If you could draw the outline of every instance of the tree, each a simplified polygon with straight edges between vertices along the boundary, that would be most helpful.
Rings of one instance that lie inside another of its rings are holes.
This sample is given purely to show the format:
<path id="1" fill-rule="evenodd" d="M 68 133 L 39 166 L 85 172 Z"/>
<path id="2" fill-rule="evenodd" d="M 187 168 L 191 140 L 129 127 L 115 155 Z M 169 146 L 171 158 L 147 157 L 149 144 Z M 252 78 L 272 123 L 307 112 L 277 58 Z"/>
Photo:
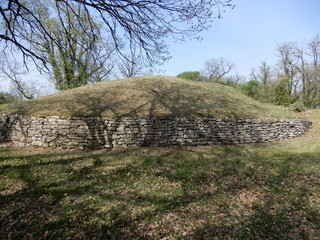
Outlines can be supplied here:
<path id="1" fill-rule="evenodd" d="M 121 58 L 119 63 L 118 64 L 119 73 L 120 73 L 122 77 L 127 78 L 134 77 L 140 74 L 141 74 L 142 71 L 144 67 L 144 64 L 141 55 L 136 52 L 138 50 L 135 48 L 134 47 L 130 53 L 131 54 L 126 54 L 125 53 L 124 58 Z"/>
<path id="2" fill-rule="evenodd" d="M 236 88 L 244 83 L 245 83 L 246 79 L 245 76 L 242 75 L 237 73 L 237 74 L 227 77 L 224 77 L 221 81 L 217 82 L 217 83 L 228 86 L 235 88 Z"/>
<path id="3" fill-rule="evenodd" d="M 39 90 L 35 87 L 31 86 L 27 86 L 27 84 L 22 80 L 21 80 L 20 76 L 24 74 L 24 72 L 20 70 L 19 66 L 15 63 L 10 63 L 10 61 L 5 61 L 2 57 L 1 60 L 1 69 L 2 75 L 1 77 L 9 79 L 12 85 L 13 91 L 14 93 L 15 91 L 16 99 L 17 99 L 19 95 L 20 100 L 27 99 L 32 99 L 39 96 Z"/>
<path id="4" fill-rule="evenodd" d="M 231 82 L 233 86 L 237 86 L 240 85 L 246 81 L 246 77 L 243 75 L 237 73 L 237 74 L 234 75 L 229 78 L 229 82 Z M 228 79 L 227 80 L 228 82 Z"/>
<path id="5" fill-rule="evenodd" d="M 272 74 L 271 66 L 268 65 L 267 62 L 263 61 L 260 66 L 256 69 L 253 68 L 251 71 L 250 75 L 250 79 L 253 80 L 257 80 L 260 84 L 261 82 L 261 95 L 260 97 L 264 100 L 270 100 L 270 90 L 273 73 Z"/>
<path id="6" fill-rule="evenodd" d="M 231 71 L 234 66 L 234 64 L 221 57 L 219 59 L 213 58 L 205 62 L 204 74 L 208 79 L 208 81 L 215 82 L 217 82 L 221 81 L 223 77 Z"/>
<path id="7" fill-rule="evenodd" d="M 290 101 L 294 102 L 296 101 L 300 101 L 307 107 L 315 108 L 320 106 L 320 67 L 319 63 L 320 49 L 320 36 L 318 34 L 305 45 L 300 45 L 294 42 L 285 42 L 278 45 L 278 50 L 280 59 L 279 64 L 281 69 L 278 75 L 278 78 L 287 78 L 287 89 L 291 97 Z"/>
<path id="8" fill-rule="evenodd" d="M 302 101 L 305 106 L 310 107 L 314 107 L 318 105 L 319 100 L 319 74 L 320 74 L 318 61 L 320 52 L 320 38 L 318 34 L 310 41 L 305 45 L 298 46 L 298 43 L 282 43 L 280 50 L 282 58 L 282 64 L 284 68 L 285 72 L 289 78 L 288 85 L 288 90 L 290 91 L 290 95 L 296 98 L 293 100 L 298 100 Z"/>
<path id="9" fill-rule="evenodd" d="M 320 63 L 319 65 L 320 57 L 320 36 L 316 35 L 313 39 L 310 40 L 307 44 L 306 54 L 311 58 L 311 64 L 308 64 L 305 68 L 306 73 L 307 77 L 307 82 L 306 91 L 309 102 L 306 106 L 313 108 L 319 108 L 320 106 Z"/>
<path id="10" fill-rule="evenodd" d="M 67 52 L 63 41 L 59 41 L 61 36 L 52 34 L 50 30 L 36 10 L 40 6 L 45 9 L 46 7 L 53 11 L 53 15 L 57 16 L 64 29 L 68 39 L 71 34 L 68 30 L 68 27 L 64 25 L 64 12 L 67 7 L 73 14 L 82 32 L 89 37 L 94 37 L 99 24 L 96 20 L 98 17 L 103 23 L 104 29 L 99 32 L 100 36 L 109 36 L 119 55 L 123 57 L 123 38 L 127 44 L 127 47 L 138 46 L 143 54 L 143 58 L 147 60 L 150 64 L 155 64 L 161 62 L 166 59 L 167 50 L 164 39 L 170 37 L 176 39 L 183 40 L 188 37 L 195 37 L 199 32 L 208 28 L 212 20 L 217 17 L 219 18 L 225 7 L 233 7 L 230 0 L 154 0 L 150 1 L 130 0 L 108 0 L 104 1 L 96 0 L 57 0 L 53 1 L 55 6 L 45 6 L 45 1 L 39 0 L 34 0 L 30 1 L 26 0 L 6 0 L 0 1 L 0 16 L 2 28 L 2 32 L 0 32 L 0 38 L 4 50 L 17 49 L 23 54 L 24 60 L 30 58 L 39 66 L 39 61 L 45 64 L 47 60 L 35 50 L 34 44 L 30 39 L 33 35 L 44 36 L 49 39 L 56 45 L 58 49 L 63 49 Z M 85 11 L 85 16 L 76 10 L 80 7 Z M 71 53 L 68 57 L 74 57 Z M 213 10 L 217 11 L 216 15 Z M 83 21 L 85 17 L 87 21 Z"/>
<path id="11" fill-rule="evenodd" d="M 38 6 L 36 11 L 47 29 L 47 33 L 51 33 L 49 38 L 45 32 L 39 30 L 38 34 L 33 34 L 29 39 L 35 47 L 37 54 L 43 58 L 50 66 L 52 70 L 52 77 L 58 90 L 62 90 L 82 86 L 92 82 L 102 81 L 111 71 L 114 65 L 109 61 L 114 49 L 104 42 L 99 35 L 100 28 L 91 28 L 91 37 L 87 35 L 84 29 L 90 29 L 90 24 L 87 14 L 84 9 L 79 6 L 67 5 L 59 9 L 60 13 L 59 18 L 51 17 L 50 9 L 47 6 L 49 3 L 45 6 Z M 78 23 L 76 15 L 82 16 L 83 22 Z M 60 36 L 57 44 L 53 39 L 54 36 Z M 75 14 L 73 10 L 77 11 Z"/>
<path id="12" fill-rule="evenodd" d="M 320 106 L 320 65 L 315 66 L 317 67 L 312 66 L 311 68 L 310 66 L 307 68 L 309 81 L 308 82 L 307 88 L 308 94 L 308 101 L 306 106 L 312 108 L 319 108 Z"/>
<path id="13" fill-rule="evenodd" d="M 295 56 L 297 60 L 297 61 L 293 66 L 295 69 L 297 73 L 297 76 L 302 85 L 301 93 L 302 101 L 306 107 L 310 105 L 310 101 L 309 91 L 308 89 L 310 85 L 310 80 L 308 76 L 308 68 L 305 56 L 305 51 L 304 47 L 300 47 L 296 46 L 294 50 Z"/>
<path id="14" fill-rule="evenodd" d="M 320 59 L 320 35 L 316 35 L 312 40 L 307 43 L 308 53 L 307 53 L 312 59 L 312 65 L 314 66 L 318 66 Z"/>
<path id="15" fill-rule="evenodd" d="M 291 79 L 287 76 L 280 78 L 276 83 L 274 89 L 274 103 L 278 105 L 288 106 L 291 102 L 292 103 L 290 95 L 290 91 L 288 88 L 288 83 L 290 80 Z"/>
<path id="16" fill-rule="evenodd" d="M 299 59 L 296 54 L 296 50 L 297 48 L 296 43 L 290 42 L 283 42 L 278 45 L 278 54 L 280 59 L 279 62 L 280 67 L 282 71 L 279 75 L 278 78 L 287 77 L 288 79 L 287 84 L 288 84 L 287 88 L 289 92 L 290 95 L 296 94 L 297 89 L 299 81 L 295 78 L 297 73 L 297 70 L 295 66 L 299 63 Z"/>

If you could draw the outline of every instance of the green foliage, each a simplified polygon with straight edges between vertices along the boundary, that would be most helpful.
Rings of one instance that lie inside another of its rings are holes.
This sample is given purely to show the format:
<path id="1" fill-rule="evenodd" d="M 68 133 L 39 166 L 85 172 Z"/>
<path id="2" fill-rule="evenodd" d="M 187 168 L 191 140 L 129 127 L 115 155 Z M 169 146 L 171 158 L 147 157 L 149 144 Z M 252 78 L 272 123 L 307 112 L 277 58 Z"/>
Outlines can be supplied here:
<path id="1" fill-rule="evenodd" d="M 207 80 L 206 77 L 201 75 L 199 71 L 185 71 L 185 72 L 178 74 L 176 77 L 188 80 L 197 81 L 205 81 Z"/>
<path id="2" fill-rule="evenodd" d="M 292 111 L 297 112 L 301 112 L 305 110 L 306 110 L 306 109 L 305 105 L 301 102 L 296 102 L 294 103 L 289 105 L 289 109 Z"/>
<path id="3" fill-rule="evenodd" d="M 43 8 L 38 9 L 38 14 L 45 20 L 43 24 L 50 36 L 59 36 L 59 41 L 54 41 L 53 37 L 48 37 L 44 31 L 42 36 L 35 35 L 33 40 L 36 44 L 37 50 L 39 54 L 43 54 L 50 65 L 52 69 L 52 76 L 55 82 L 56 89 L 63 90 L 79 87 L 87 84 L 93 82 L 101 81 L 110 71 L 109 66 L 106 62 L 113 52 L 113 48 L 104 44 L 103 40 L 99 37 L 100 25 L 90 22 L 88 14 L 85 10 L 79 8 L 76 13 L 66 6 L 62 7 L 63 11 L 59 15 L 59 17 L 55 16 L 49 11 Z M 80 23 L 78 16 L 81 16 L 82 21 Z M 90 33 L 86 31 L 90 28 Z M 62 48 L 60 44 L 64 46 Z"/>
<path id="4" fill-rule="evenodd" d="M 246 83 L 239 86 L 240 91 L 246 95 L 254 99 L 258 100 L 260 97 L 261 84 L 256 80 L 251 80 Z"/>
<path id="5" fill-rule="evenodd" d="M 237 85 L 233 79 L 231 78 L 225 78 L 227 79 L 223 79 L 220 81 L 216 83 L 231 87 L 236 88 L 237 86 Z"/>
<path id="6" fill-rule="evenodd" d="M 287 106 L 289 106 L 292 102 L 289 89 L 288 90 L 289 82 L 289 77 L 286 76 L 281 78 L 277 81 L 273 90 L 274 96 L 274 103 L 278 105 Z"/>
<path id="7" fill-rule="evenodd" d="M 15 96 L 9 93 L 5 92 L 0 92 L 0 104 L 7 104 L 12 103 L 18 101 L 18 98 Z"/>

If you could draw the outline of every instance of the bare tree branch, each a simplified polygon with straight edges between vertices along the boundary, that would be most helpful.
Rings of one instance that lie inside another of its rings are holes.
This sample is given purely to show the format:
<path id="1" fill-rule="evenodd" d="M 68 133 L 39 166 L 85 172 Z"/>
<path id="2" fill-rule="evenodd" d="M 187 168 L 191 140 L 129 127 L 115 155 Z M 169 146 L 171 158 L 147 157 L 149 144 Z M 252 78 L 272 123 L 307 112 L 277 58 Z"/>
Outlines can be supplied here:
<path id="1" fill-rule="evenodd" d="M 126 57 L 120 60 L 122 61 L 118 64 L 118 67 L 119 71 L 122 76 L 123 77 L 127 78 L 136 76 L 141 73 L 142 70 L 144 66 L 140 55 L 135 51 L 137 49 L 133 48 L 131 52 L 128 56 L 124 56 Z"/>
<path id="2" fill-rule="evenodd" d="M 36 94 L 35 92 L 31 92 L 27 90 L 25 85 L 18 77 L 17 69 L 17 65 L 12 66 L 8 65 L 7 68 L 7 70 L 2 64 L 1 70 L 5 75 L 7 78 L 11 80 L 19 94 L 23 96 L 23 98 L 28 99 L 32 99 L 34 98 Z"/>
<path id="3" fill-rule="evenodd" d="M 214 82 L 218 82 L 227 74 L 231 71 L 234 66 L 234 64 L 221 57 L 219 59 L 213 58 L 205 62 L 205 66 L 204 73 L 208 78 L 208 80 Z"/>
<path id="4" fill-rule="evenodd" d="M 64 47 L 59 40 L 60 36 L 52 35 L 43 21 L 40 15 L 37 15 L 35 9 L 40 6 L 46 9 L 56 16 L 60 17 L 65 14 L 65 9 L 73 13 L 77 18 L 79 23 L 83 22 L 83 16 L 77 10 L 79 6 L 85 10 L 87 19 L 91 26 L 85 30 L 89 38 L 97 27 L 96 19 L 98 15 L 100 20 L 104 23 L 104 30 L 99 33 L 103 36 L 110 36 L 115 47 L 120 57 L 125 57 L 123 45 L 123 40 L 126 42 L 128 47 L 137 46 L 143 53 L 143 57 L 151 64 L 156 64 L 163 61 L 167 58 L 167 50 L 164 39 L 170 37 L 177 39 L 183 40 L 190 37 L 196 37 L 197 33 L 209 28 L 214 18 L 220 18 L 224 8 L 228 8 L 233 7 L 231 0 L 152 0 L 148 1 L 134 0 L 55 0 L 52 6 L 53 1 L 37 0 L 8 0 L 0 0 L 0 19 L 2 26 L 2 32 L 0 32 L 0 41 L 3 45 L 4 50 L 16 48 L 23 54 L 25 65 L 26 59 L 31 58 L 40 68 L 39 61 L 43 64 L 47 61 L 42 55 L 35 51 L 34 44 L 30 39 L 31 36 L 44 34 L 48 38 L 63 49 Z M 66 34 L 70 34 L 68 26 L 64 26 L 64 30 Z M 79 28 L 85 28 L 80 23 Z"/>

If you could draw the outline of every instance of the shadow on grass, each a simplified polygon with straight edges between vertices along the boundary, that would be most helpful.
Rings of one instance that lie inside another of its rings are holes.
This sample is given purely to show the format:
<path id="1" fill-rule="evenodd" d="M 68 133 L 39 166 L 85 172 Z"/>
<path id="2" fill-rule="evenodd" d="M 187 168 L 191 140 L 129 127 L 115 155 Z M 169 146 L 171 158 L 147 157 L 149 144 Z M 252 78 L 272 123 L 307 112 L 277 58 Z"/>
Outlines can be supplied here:
<path id="1" fill-rule="evenodd" d="M 320 226 L 320 217 L 316 200 L 319 195 L 319 156 L 315 154 L 273 154 L 271 159 L 253 152 L 249 153 L 241 146 L 229 147 L 206 148 L 210 153 L 194 148 L 168 148 L 158 149 L 155 155 L 151 149 L 114 150 L 110 152 L 88 153 L 70 153 L 67 158 L 62 154 L 25 155 L 21 154 L 20 159 L 25 161 L 20 165 L 10 165 L 10 159 L 1 169 L 1 176 L 10 183 L 9 188 L 19 182 L 24 184 L 21 189 L 0 195 L 0 239 L 67 239 L 157 239 L 167 237 L 187 239 L 318 239 Z M 314 166 L 314 170 L 303 170 L 303 162 L 307 162 Z"/>
<path id="2" fill-rule="evenodd" d="M 233 118 L 238 116 L 252 118 L 256 116 L 252 113 L 249 113 L 248 108 L 249 107 L 261 113 L 264 109 L 256 104 L 250 104 L 239 98 L 233 98 L 220 91 L 207 89 L 200 85 L 198 86 L 185 82 L 173 82 L 167 81 L 162 77 L 157 77 L 152 83 L 148 82 L 138 81 L 127 89 L 106 89 L 103 96 L 94 94 L 91 92 L 80 93 L 74 96 L 74 104 L 66 103 L 63 107 L 68 110 L 70 116 L 83 116 L 84 112 L 88 116 L 102 117 L 107 116 L 112 118 L 133 117 L 143 116 L 150 117 L 158 116 L 165 117 L 212 117 L 216 116 Z M 219 84 L 215 87 L 219 90 Z M 243 104 L 238 102 L 243 101 Z"/>

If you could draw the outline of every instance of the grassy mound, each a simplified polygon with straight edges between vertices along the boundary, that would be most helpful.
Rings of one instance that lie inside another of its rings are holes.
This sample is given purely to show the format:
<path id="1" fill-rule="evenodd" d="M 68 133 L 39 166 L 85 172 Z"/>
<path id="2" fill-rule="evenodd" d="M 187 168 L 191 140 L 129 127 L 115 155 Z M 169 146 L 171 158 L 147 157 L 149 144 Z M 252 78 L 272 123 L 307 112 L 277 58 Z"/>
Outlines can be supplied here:
<path id="1" fill-rule="evenodd" d="M 165 76 L 146 76 L 106 82 L 101 82 L 69 90 L 27 101 L 13 104 L 0 106 L 0 113 L 11 114 L 18 114 L 41 117 L 53 115 L 62 117 L 83 116 L 94 116 L 115 118 L 124 117 L 151 116 L 177 116 L 196 117 L 239 118 L 296 118 L 297 116 L 276 106 L 259 103 L 241 94 L 232 88 L 218 84 L 194 82 L 177 78 Z"/>

